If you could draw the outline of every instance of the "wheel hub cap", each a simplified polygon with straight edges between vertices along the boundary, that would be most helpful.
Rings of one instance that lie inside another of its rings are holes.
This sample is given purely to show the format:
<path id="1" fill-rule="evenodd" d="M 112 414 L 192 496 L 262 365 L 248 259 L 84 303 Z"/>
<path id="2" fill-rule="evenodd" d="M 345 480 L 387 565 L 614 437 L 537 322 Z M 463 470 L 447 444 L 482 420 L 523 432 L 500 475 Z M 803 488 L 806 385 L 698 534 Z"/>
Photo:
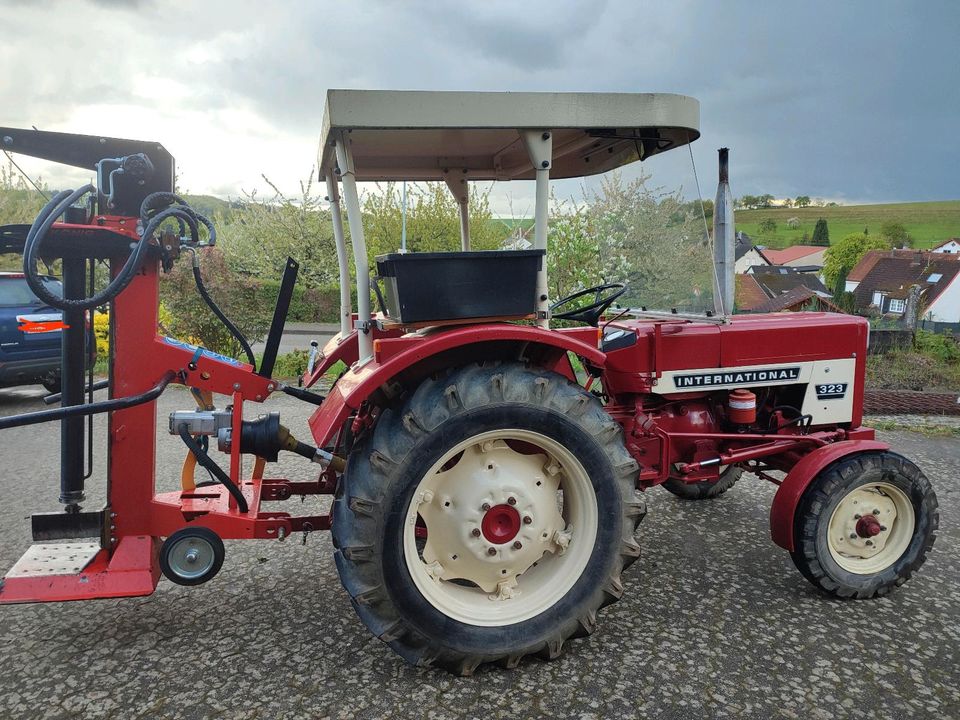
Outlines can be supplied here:
<path id="1" fill-rule="evenodd" d="M 521 519 L 519 514 L 511 505 L 497 505 L 486 512 L 481 523 L 482 534 L 490 543 L 503 544 L 513 540 L 521 528 Z"/>
<path id="2" fill-rule="evenodd" d="M 572 536 L 572 529 L 567 528 L 556 501 L 562 475 L 561 466 L 544 454 L 526 454 L 515 451 L 504 439 L 494 439 L 468 446 L 452 466 L 424 479 L 413 502 L 428 531 L 422 557 L 428 572 L 437 581 L 464 580 L 474 584 L 496 599 L 508 599 L 516 593 L 517 577 L 538 562 L 546 552 L 563 553 Z"/>
<path id="3" fill-rule="evenodd" d="M 874 537 L 882 532 L 880 523 L 875 516 L 872 514 L 858 520 L 856 527 L 856 532 L 859 537 L 864 538 L 870 538 Z"/>
<path id="4" fill-rule="evenodd" d="M 902 490 L 887 482 L 878 482 L 858 487 L 847 494 L 836 507 L 829 521 L 828 537 L 829 549 L 833 558 L 841 567 L 854 573 L 867 574 L 878 572 L 894 563 L 904 552 L 912 536 L 915 523 L 912 505 Z"/>

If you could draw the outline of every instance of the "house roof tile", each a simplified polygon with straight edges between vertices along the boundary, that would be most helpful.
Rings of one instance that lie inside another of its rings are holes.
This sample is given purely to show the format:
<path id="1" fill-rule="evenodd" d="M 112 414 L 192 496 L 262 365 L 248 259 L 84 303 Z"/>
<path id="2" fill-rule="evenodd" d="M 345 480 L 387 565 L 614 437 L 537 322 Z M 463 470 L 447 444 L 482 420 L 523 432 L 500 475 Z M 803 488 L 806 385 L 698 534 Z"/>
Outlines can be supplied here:
<path id="1" fill-rule="evenodd" d="M 764 249 L 763 253 L 770 262 L 775 265 L 779 265 L 797 260 L 804 257 L 824 251 L 826 247 L 820 246 L 796 245 L 779 250 L 769 249 Z"/>
<path id="2" fill-rule="evenodd" d="M 768 297 L 752 275 L 738 274 L 735 277 L 735 305 L 738 310 L 743 311 L 753 310 L 755 307 L 767 301 Z"/>
<path id="3" fill-rule="evenodd" d="M 756 307 L 752 308 L 752 312 L 758 313 L 777 312 L 794 306 L 800 303 L 804 303 L 817 296 L 817 293 L 810 289 L 802 286 L 798 286 L 776 297 L 770 298 Z"/>
<path id="4" fill-rule="evenodd" d="M 850 272 L 846 279 L 850 281 L 861 281 L 870 271 L 881 257 L 902 257 L 911 258 L 918 255 L 919 251 L 907 249 L 896 249 L 894 250 L 870 250 L 866 252 L 858 263 Z"/>
<path id="5" fill-rule="evenodd" d="M 916 284 L 921 286 L 925 303 L 931 303 L 939 296 L 960 272 L 960 261 L 956 256 L 926 252 L 911 251 L 907 253 L 888 254 L 877 258 L 854 291 L 857 307 L 866 307 L 870 305 L 874 292 L 879 291 L 891 296 L 905 297 L 910 287 Z M 934 282 L 929 281 L 930 276 L 935 278 Z"/>
<path id="6" fill-rule="evenodd" d="M 815 274 L 810 273 L 798 272 L 793 268 L 783 268 L 775 266 L 769 267 L 755 266 L 752 270 L 752 274 L 767 296 L 773 298 L 798 287 L 805 287 L 817 293 L 830 294 L 827 289 Z"/>

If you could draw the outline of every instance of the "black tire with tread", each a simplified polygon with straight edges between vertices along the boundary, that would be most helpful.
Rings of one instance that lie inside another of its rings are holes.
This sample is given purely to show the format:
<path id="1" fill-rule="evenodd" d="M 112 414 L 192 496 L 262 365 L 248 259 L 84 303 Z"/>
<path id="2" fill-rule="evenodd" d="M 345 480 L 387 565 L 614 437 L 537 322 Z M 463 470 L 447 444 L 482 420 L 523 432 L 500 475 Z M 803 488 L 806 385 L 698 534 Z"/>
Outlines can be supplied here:
<path id="1" fill-rule="evenodd" d="M 802 496 L 795 513 L 793 562 L 804 577 L 821 590 L 838 598 L 865 599 L 885 595 L 908 580 L 923 563 L 935 540 L 935 534 L 939 524 L 938 502 L 930 482 L 915 464 L 900 455 L 888 451 L 864 453 L 846 457 L 828 466 L 812 481 Z M 903 490 L 913 504 L 915 516 L 914 535 L 908 547 L 897 561 L 880 572 L 869 574 L 852 573 L 842 568 L 834 561 L 826 544 L 826 532 L 833 510 L 848 493 L 860 486 L 878 481 L 888 482 Z"/>
<path id="2" fill-rule="evenodd" d="M 719 479 L 713 480 L 706 480 L 694 483 L 685 482 L 681 479 L 671 477 L 662 484 L 665 489 L 677 497 L 688 500 L 712 499 L 720 496 L 732 487 L 739 479 L 744 471 L 739 466 L 733 465 L 728 467 L 720 473 Z"/>
<path id="3" fill-rule="evenodd" d="M 225 548 L 222 539 L 211 529 L 201 526 L 185 527 L 176 531 L 164 540 L 159 553 L 159 563 L 162 574 L 169 580 L 179 585 L 188 586 L 194 586 L 207 582 L 217 575 L 221 568 L 225 557 Z M 185 578 L 172 569 L 168 560 L 170 551 L 177 542 L 188 537 L 197 538 L 209 544 L 214 556 L 213 565 L 201 576 L 193 578 Z"/>
<path id="4" fill-rule="evenodd" d="M 639 467 L 624 447 L 622 430 L 594 396 L 557 374 L 515 363 L 467 366 L 423 381 L 399 408 L 384 409 L 372 433 L 360 439 L 350 457 L 333 504 L 332 533 L 338 572 L 358 615 L 371 632 L 413 665 L 438 667 L 467 676 L 480 665 L 495 662 L 514 668 L 525 656 L 557 657 L 568 639 L 593 633 L 598 610 L 622 596 L 621 572 L 639 557 L 640 549 L 633 537 L 634 526 L 646 509 L 634 490 Z M 568 442 L 591 477 L 602 522 L 591 557 L 580 578 L 561 600 L 535 617 L 509 626 L 481 627 L 454 621 L 427 602 L 413 584 L 403 558 L 402 527 L 411 496 L 427 468 L 456 443 L 490 429 L 523 426 Z"/>

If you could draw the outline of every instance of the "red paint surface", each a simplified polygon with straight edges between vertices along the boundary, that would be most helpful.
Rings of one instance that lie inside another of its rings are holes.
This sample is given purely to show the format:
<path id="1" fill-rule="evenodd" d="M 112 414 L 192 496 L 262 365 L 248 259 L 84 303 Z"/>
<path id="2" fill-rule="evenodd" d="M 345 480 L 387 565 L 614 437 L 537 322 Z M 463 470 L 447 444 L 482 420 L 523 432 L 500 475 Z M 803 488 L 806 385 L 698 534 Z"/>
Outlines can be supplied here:
<path id="1" fill-rule="evenodd" d="M 0 604 L 65 601 L 104 598 L 114 598 L 149 595 L 154 591 L 160 575 L 157 553 L 159 544 L 157 539 L 146 536 L 132 536 L 121 539 L 112 555 L 106 550 L 101 550 L 90 564 L 77 574 L 5 578 L 0 593 Z"/>
<path id="2" fill-rule="evenodd" d="M 818 449 L 806 455 L 787 473 L 774 498 L 770 512 L 771 537 L 776 544 L 790 551 L 794 551 L 794 523 L 796 507 L 810 482 L 827 466 L 847 456 L 872 451 L 883 451 L 891 448 L 888 444 L 873 440 L 864 439 L 841 441 Z"/>
<path id="3" fill-rule="evenodd" d="M 486 540 L 494 544 L 503 544 L 512 540 L 520 530 L 521 519 L 519 514 L 514 507 L 502 503 L 487 510 L 481 522 L 481 530 Z"/>
<path id="4" fill-rule="evenodd" d="M 71 327 L 62 321 L 46 321 L 40 322 L 26 321 L 22 321 L 18 327 L 21 332 L 30 334 L 37 333 L 44 333 L 58 331 Z"/>
<path id="5" fill-rule="evenodd" d="M 554 364 L 561 362 L 557 357 L 572 352 L 599 367 L 603 366 L 606 355 L 596 348 L 597 330 L 591 327 L 551 331 L 535 327 L 497 323 L 489 323 L 472 326 L 459 326 L 429 335 L 412 334 L 399 337 L 386 337 L 378 339 L 376 357 L 361 367 L 355 367 L 341 377 L 326 399 L 309 420 L 312 435 L 316 443 L 321 446 L 329 440 L 342 422 L 351 412 L 357 410 L 372 393 L 404 370 L 446 351 L 487 343 L 508 341 L 526 343 L 529 350 L 540 348 L 548 352 Z"/>

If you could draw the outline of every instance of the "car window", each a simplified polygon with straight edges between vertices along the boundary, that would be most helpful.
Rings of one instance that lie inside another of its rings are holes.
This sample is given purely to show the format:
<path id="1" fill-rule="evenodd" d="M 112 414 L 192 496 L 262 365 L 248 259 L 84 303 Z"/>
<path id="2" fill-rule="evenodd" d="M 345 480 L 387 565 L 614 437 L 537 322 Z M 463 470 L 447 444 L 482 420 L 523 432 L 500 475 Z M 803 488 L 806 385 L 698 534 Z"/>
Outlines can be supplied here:
<path id="1" fill-rule="evenodd" d="M 25 278 L 19 277 L 0 277 L 0 306 L 33 306 L 43 304 L 34 294 L 28 285 Z M 43 277 L 42 280 L 50 291 L 58 297 L 62 297 L 62 287 L 61 282 L 53 278 Z"/>

